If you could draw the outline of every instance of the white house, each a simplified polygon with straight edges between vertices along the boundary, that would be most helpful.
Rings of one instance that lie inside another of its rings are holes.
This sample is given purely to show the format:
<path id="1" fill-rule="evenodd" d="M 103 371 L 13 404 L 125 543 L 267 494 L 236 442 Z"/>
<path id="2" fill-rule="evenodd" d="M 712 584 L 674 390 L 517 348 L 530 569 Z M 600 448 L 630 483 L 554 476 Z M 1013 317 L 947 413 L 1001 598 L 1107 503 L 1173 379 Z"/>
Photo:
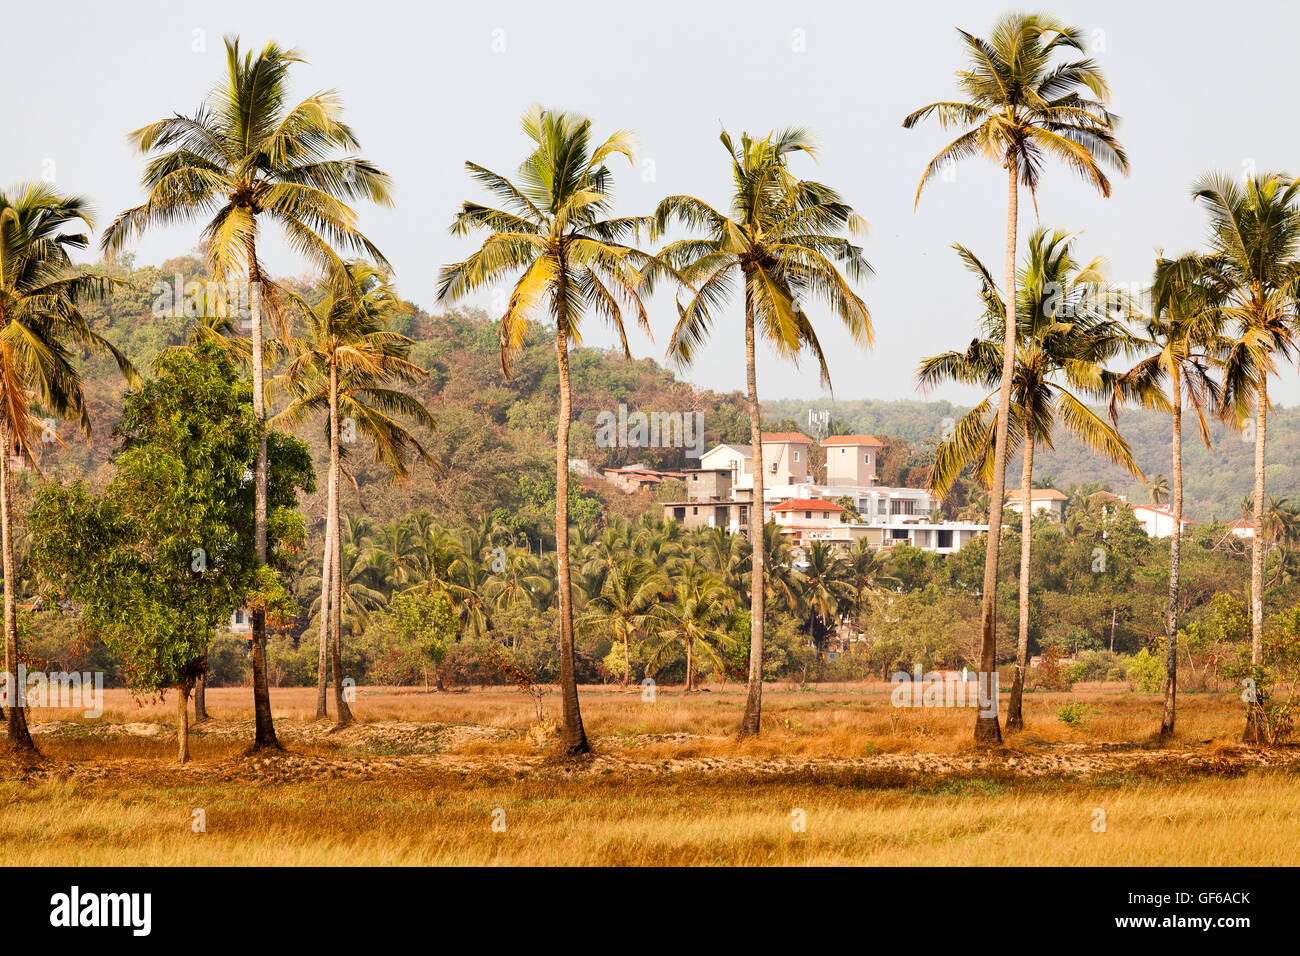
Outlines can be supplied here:
<path id="1" fill-rule="evenodd" d="M 1131 508 L 1135 517 L 1142 526 L 1148 536 L 1154 538 L 1170 537 L 1174 532 L 1174 514 L 1169 508 L 1151 505 L 1139 504 L 1132 504 Z M 1190 519 L 1182 516 L 1181 521 L 1182 530 L 1186 531 L 1186 526 L 1195 523 Z"/>

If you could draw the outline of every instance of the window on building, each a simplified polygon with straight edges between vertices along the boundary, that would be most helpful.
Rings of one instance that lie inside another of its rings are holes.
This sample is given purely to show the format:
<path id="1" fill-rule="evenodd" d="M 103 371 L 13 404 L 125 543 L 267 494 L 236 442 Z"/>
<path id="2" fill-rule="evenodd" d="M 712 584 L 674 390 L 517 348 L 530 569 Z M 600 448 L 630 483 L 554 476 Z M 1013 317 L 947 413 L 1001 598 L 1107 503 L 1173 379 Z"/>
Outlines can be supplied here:
<path id="1" fill-rule="evenodd" d="M 800 452 L 796 449 L 793 453 L 793 461 L 797 464 L 800 460 Z"/>
<path id="2" fill-rule="evenodd" d="M 805 512 L 805 519 L 811 519 L 813 513 L 809 510 Z"/>

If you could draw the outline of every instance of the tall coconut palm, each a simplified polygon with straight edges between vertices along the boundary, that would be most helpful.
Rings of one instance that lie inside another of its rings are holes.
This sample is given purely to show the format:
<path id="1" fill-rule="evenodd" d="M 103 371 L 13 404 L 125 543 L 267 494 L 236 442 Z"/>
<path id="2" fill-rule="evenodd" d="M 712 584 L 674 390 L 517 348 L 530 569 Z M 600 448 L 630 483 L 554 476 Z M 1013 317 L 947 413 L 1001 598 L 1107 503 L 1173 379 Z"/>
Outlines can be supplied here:
<path id="1" fill-rule="evenodd" d="M 754 460 L 752 502 L 749 513 L 750 541 L 761 541 L 765 519 L 761 426 L 755 356 L 759 336 L 781 357 L 796 358 L 807 349 L 818 363 L 823 384 L 830 385 L 829 370 L 816 333 L 804 306 L 819 299 L 842 321 L 854 341 L 868 346 L 873 339 L 870 311 L 850 285 L 872 273 L 860 247 L 845 238 L 861 231 L 863 221 L 835 190 L 819 182 L 798 179 L 789 169 L 789 159 L 799 152 L 813 157 L 815 150 L 809 131 L 792 127 L 759 139 L 744 133 L 737 144 L 724 129 L 720 138 L 728 156 L 733 190 L 725 213 L 694 196 L 674 194 L 661 202 L 655 217 L 661 230 L 676 221 L 704 236 L 672 242 L 660 254 L 692 289 L 669 343 L 668 354 L 681 366 L 689 365 L 708 341 L 718 308 L 730 299 L 738 282 L 742 288 L 748 411 Z M 751 640 L 746 708 L 739 733 L 744 738 L 760 732 L 764 613 L 764 549 L 755 546 L 751 566 Z"/>
<path id="2" fill-rule="evenodd" d="M 1152 313 L 1145 323 L 1150 354 L 1120 378 L 1117 399 L 1128 393 L 1156 388 L 1166 392 L 1171 412 L 1172 490 L 1162 474 L 1151 481 L 1151 502 L 1158 505 L 1170 499 L 1174 530 L 1170 540 L 1170 576 L 1165 618 L 1166 642 L 1166 664 L 1160 737 L 1167 740 L 1174 735 L 1176 710 L 1178 607 L 1180 584 L 1183 503 L 1182 416 L 1184 404 L 1194 412 L 1202 441 L 1207 449 L 1211 447 L 1211 437 L 1205 411 L 1217 409 L 1220 401 L 1220 388 L 1210 373 L 1232 343 L 1222 334 L 1222 319 L 1209 307 L 1212 303 L 1203 286 L 1182 276 L 1177 263 L 1161 259 L 1157 263 L 1152 289 Z"/>
<path id="3" fill-rule="evenodd" d="M 1276 372 L 1278 358 L 1289 359 L 1296 353 L 1300 290 L 1300 183 L 1283 173 L 1269 172 L 1251 176 L 1244 183 L 1224 174 L 1208 174 L 1193 185 L 1193 196 L 1209 214 L 1208 253 L 1185 256 L 1174 267 L 1181 278 L 1193 277 L 1216 296 L 1215 314 L 1223 320 L 1233 341 L 1224 358 L 1221 409 L 1236 416 L 1254 411 L 1252 424 L 1255 458 L 1251 587 L 1252 664 L 1263 664 L 1265 474 L 1269 375 Z M 1256 733 L 1253 724 L 1247 728 L 1248 737 Z"/>
<path id="4" fill-rule="evenodd" d="M 618 155 L 633 161 L 632 134 L 622 129 L 600 143 L 593 141 L 590 119 L 533 106 L 522 115 L 523 131 L 534 145 L 513 179 L 471 162 L 465 163 L 473 178 L 503 205 L 498 209 L 466 201 L 451 229 L 458 236 L 480 231 L 489 233 L 482 246 L 464 261 L 446 266 L 439 275 L 438 300 L 448 302 L 517 274 L 500 327 L 500 354 L 502 373 L 509 375 L 513 356 L 523 348 L 531 319 L 544 310 L 553 322 L 559 383 L 556 452 L 556 557 L 558 568 L 562 710 L 562 752 L 573 757 L 590 751 L 581 719 L 574 664 L 572 587 L 569 551 L 569 435 L 572 413 L 569 348 L 581 343 L 582 319 L 591 312 L 610 323 L 629 355 L 623 317 L 628 312 L 648 332 L 648 318 L 639 291 L 651 258 L 627 243 L 646 222 L 637 218 L 612 218 L 614 181 L 606 161 Z"/>
<path id="5" fill-rule="evenodd" d="M 366 160 L 348 154 L 360 147 L 354 132 L 341 121 L 341 105 L 335 91 L 323 91 L 287 108 L 289 69 L 302 57 L 271 42 L 259 54 L 240 54 L 238 38 L 226 38 L 227 76 L 191 117 L 177 114 L 130 133 L 129 141 L 141 153 L 150 157 L 142 179 L 149 196 L 144 203 L 120 214 L 102 237 L 104 252 L 114 252 L 150 227 L 207 218 L 203 238 L 207 259 L 216 280 L 248 279 L 254 412 L 265 420 L 263 310 L 288 338 L 285 294 L 264 272 L 257 253 L 262 223 L 275 223 L 293 249 L 330 275 L 341 276 L 346 268 L 335 247 L 359 252 L 386 267 L 382 254 L 356 229 L 356 216 L 346 201 L 360 198 L 391 205 L 389 177 Z M 273 727 L 266 673 L 264 612 L 253 613 L 252 654 L 255 725 L 254 749 L 281 749 Z M 265 438 L 255 468 L 255 543 L 258 560 L 267 561 L 267 471 Z"/>
<path id="6" fill-rule="evenodd" d="M 80 311 L 80 302 L 103 295 L 116 280 L 97 273 L 73 269 L 68 250 L 87 247 L 88 238 L 80 229 L 94 229 L 89 203 L 84 198 L 64 195 L 46 184 L 26 183 L 0 193 L 0 547 L 2 551 L 5 678 L 10 694 L 5 714 L 8 749 L 20 753 L 36 753 L 21 703 L 25 688 L 19 687 L 16 600 L 17 582 L 10 487 L 11 455 L 16 452 L 34 464 L 38 437 L 50 434 L 40 412 L 76 420 L 87 435 L 92 423 L 76 362 L 81 348 L 112 355 L 129 384 L 139 384 L 139 376 L 124 355 L 92 331 Z"/>
<path id="7" fill-rule="evenodd" d="M 1008 417 L 1017 325 L 1016 260 L 1019 186 L 1028 187 L 1036 209 L 1036 192 L 1046 160 L 1058 158 L 1107 197 L 1111 187 L 1103 166 L 1127 172 L 1128 160 L 1114 134 L 1115 118 L 1106 107 L 1110 95 L 1102 71 L 1091 58 L 1074 56 L 1085 52 L 1083 31 L 1045 15 L 1016 13 L 1001 17 L 988 40 L 959 30 L 969 66 L 956 74 L 963 100 L 935 102 L 910 114 L 902 123 L 907 129 L 934 115 L 942 128 L 956 127 L 965 130 L 930 162 L 917 188 L 916 204 L 931 178 L 961 160 L 978 155 L 998 163 L 1008 172 L 1008 203 L 1004 265 L 1004 297 L 1011 310 L 1005 325 L 991 484 L 988 539 L 981 606 L 981 673 L 990 674 L 996 669 L 996 593 L 1007 454 Z M 1002 739 L 996 715 L 978 715 L 974 735 L 979 743 L 996 744 Z"/>
<path id="8" fill-rule="evenodd" d="M 407 359 L 412 340 L 390 330 L 389 323 L 402 306 L 384 273 L 366 263 L 349 263 L 342 278 L 347 287 L 329 291 L 320 303 L 306 312 L 309 336 L 292 343 L 296 354 L 281 379 L 295 399 L 272 423 L 298 424 L 315 412 L 324 411 L 330 453 L 325 548 L 323 557 L 317 697 L 317 718 L 328 717 L 325 701 L 325 660 L 327 644 L 331 645 L 338 726 L 345 726 L 353 720 L 342 689 L 340 604 L 341 568 L 338 559 L 343 425 L 348 422 L 348 441 L 363 436 L 374 445 L 374 462 L 388 466 L 396 481 L 408 477 L 407 460 L 413 456 L 430 463 L 433 459 L 399 419 L 404 417 L 423 427 L 434 428 L 434 420 L 420 400 L 388 384 L 411 385 L 428 373 Z"/>
<path id="9" fill-rule="evenodd" d="M 983 336 L 972 341 L 965 351 L 944 353 L 923 360 L 917 377 L 924 388 L 945 380 L 1000 389 L 1004 364 L 1002 350 L 1008 338 L 1003 327 L 1014 316 L 1019 325 L 1012 365 L 1007 452 L 1018 447 L 1023 453 L 1021 500 L 1022 523 L 1017 658 L 1006 723 L 1009 731 L 1023 728 L 1022 698 L 1029 642 L 1033 466 L 1035 446 L 1052 449 L 1052 433 L 1057 421 L 1098 453 L 1142 477 L 1128 445 L 1113 426 L 1090 409 L 1083 399 L 1110 399 L 1115 395 L 1120 375 L 1107 369 L 1106 362 L 1135 350 L 1139 343 L 1122 322 L 1109 316 L 1114 302 L 1099 259 L 1082 265 L 1072 257 L 1072 235 L 1038 229 L 1029 237 L 1027 257 L 1016 286 L 1017 308 L 1007 309 L 989 270 L 965 247 L 956 247 L 964 262 L 981 280 L 980 298 L 985 309 Z M 974 465 L 986 485 L 992 481 L 997 416 L 992 404 L 1001 393 L 993 391 L 955 425 L 951 438 L 939 445 L 931 476 L 936 492 L 942 495 L 966 465 Z"/>

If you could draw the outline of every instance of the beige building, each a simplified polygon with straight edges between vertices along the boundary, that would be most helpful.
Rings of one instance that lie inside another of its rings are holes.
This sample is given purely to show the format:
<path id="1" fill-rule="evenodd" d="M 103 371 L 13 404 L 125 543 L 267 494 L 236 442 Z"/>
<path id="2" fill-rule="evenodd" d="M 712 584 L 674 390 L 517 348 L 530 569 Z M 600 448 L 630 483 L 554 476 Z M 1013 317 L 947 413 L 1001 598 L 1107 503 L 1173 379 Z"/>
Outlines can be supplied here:
<path id="1" fill-rule="evenodd" d="M 1054 488 L 1031 490 L 1031 506 L 1033 514 L 1046 513 L 1058 521 L 1063 519 L 1065 505 L 1068 499 L 1066 495 Z M 1004 506 L 1005 509 L 1022 513 L 1023 502 L 1021 492 L 1008 493 Z"/>
<path id="2" fill-rule="evenodd" d="M 827 485 L 834 486 L 870 487 L 878 482 L 876 471 L 879 451 L 884 444 L 870 435 L 843 435 L 829 437 L 820 441 L 826 455 Z"/>

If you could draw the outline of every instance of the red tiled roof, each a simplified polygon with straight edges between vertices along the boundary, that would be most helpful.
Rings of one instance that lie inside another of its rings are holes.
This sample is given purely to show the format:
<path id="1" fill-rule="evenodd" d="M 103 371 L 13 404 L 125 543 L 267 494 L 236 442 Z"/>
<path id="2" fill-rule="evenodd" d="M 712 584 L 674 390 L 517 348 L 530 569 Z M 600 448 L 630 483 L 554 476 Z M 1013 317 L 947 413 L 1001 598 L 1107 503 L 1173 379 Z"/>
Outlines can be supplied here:
<path id="1" fill-rule="evenodd" d="M 765 443 L 800 443 L 811 444 L 813 440 L 804 434 L 797 432 L 763 432 L 761 435 L 761 441 Z"/>
<path id="2" fill-rule="evenodd" d="M 774 512 L 779 511 L 814 510 L 833 512 L 842 512 L 846 509 L 836 503 L 823 499 L 809 499 L 791 498 L 769 509 Z"/>
<path id="3" fill-rule="evenodd" d="M 855 435 L 840 435 L 827 437 L 821 441 L 821 446 L 836 446 L 840 445 L 861 446 L 884 446 L 881 441 L 870 435 L 857 434 Z"/>

